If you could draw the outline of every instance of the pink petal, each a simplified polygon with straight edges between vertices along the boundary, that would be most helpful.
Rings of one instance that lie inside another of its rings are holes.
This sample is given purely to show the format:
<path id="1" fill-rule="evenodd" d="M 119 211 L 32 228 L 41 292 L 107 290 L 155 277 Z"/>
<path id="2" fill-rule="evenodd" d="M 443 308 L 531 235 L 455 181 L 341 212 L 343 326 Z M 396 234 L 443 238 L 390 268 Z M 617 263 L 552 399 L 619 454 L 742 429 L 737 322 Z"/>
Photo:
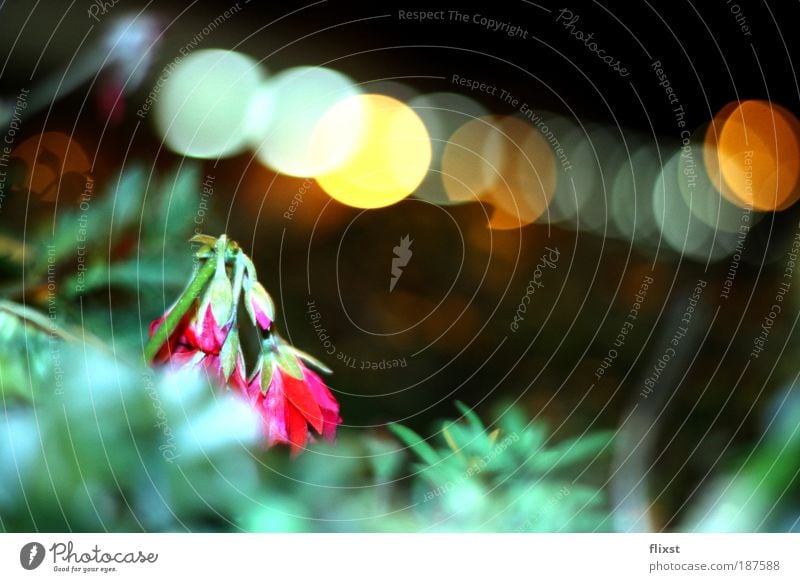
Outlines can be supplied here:
<path id="1" fill-rule="evenodd" d="M 202 328 L 198 329 L 196 320 L 189 329 L 187 334 L 191 342 L 203 351 L 211 353 L 218 353 L 222 346 L 227 335 L 229 328 L 227 325 L 223 328 L 215 321 L 210 305 L 208 305 L 202 324 Z"/>
<path id="2" fill-rule="evenodd" d="M 253 300 L 252 304 L 258 325 L 264 330 L 268 330 L 271 324 L 271 320 L 266 312 L 262 309 L 257 301 Z"/>
<path id="3" fill-rule="evenodd" d="M 328 388 L 317 374 L 306 368 L 304 374 L 309 389 L 319 405 L 323 418 L 323 428 L 321 433 L 325 439 L 330 440 L 334 438 L 337 426 L 343 421 L 339 414 L 339 405 Z"/>
<path id="4" fill-rule="evenodd" d="M 259 410 L 264 420 L 267 435 L 268 445 L 271 446 L 277 443 L 289 443 L 289 428 L 288 424 L 286 400 L 283 381 L 280 373 L 276 371 L 273 375 L 269 389 L 266 396 L 261 396 L 261 405 Z M 260 384 L 256 386 L 259 395 L 261 395 Z"/>

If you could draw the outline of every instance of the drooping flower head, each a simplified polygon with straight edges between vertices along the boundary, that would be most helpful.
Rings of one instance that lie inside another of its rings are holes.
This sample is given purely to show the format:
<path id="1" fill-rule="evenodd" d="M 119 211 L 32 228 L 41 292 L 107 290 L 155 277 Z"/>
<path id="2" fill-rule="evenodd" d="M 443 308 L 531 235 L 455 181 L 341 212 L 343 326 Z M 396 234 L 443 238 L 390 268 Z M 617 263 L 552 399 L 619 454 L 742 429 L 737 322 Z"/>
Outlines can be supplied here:
<path id="1" fill-rule="evenodd" d="M 232 379 L 233 385 L 248 397 L 262 419 L 267 441 L 270 446 L 279 443 L 290 445 L 294 455 L 304 450 L 312 430 L 327 440 L 333 440 L 337 426 L 343 421 L 339 415 L 339 405 L 319 375 L 306 366 L 303 359 L 326 371 L 322 364 L 286 343 L 280 337 L 274 336 L 265 341 L 262 363 L 256 374 L 249 380 L 237 369 Z"/>
<path id="2" fill-rule="evenodd" d="M 246 397 L 261 417 L 267 444 L 288 444 L 295 455 L 303 450 L 314 432 L 331 441 L 340 422 L 339 404 L 318 374 L 307 367 L 306 362 L 322 371 L 331 373 L 324 365 L 287 343 L 273 329 L 274 305 L 268 293 L 258 281 L 253 263 L 235 243 L 227 241 L 224 235 L 217 239 L 200 234 L 191 240 L 202 245 L 196 255 L 200 263 L 194 278 L 177 302 L 161 317 L 152 322 L 150 328 L 151 339 L 146 349 L 147 358 L 155 364 L 167 364 L 178 368 L 202 367 L 220 387 L 227 385 Z"/>

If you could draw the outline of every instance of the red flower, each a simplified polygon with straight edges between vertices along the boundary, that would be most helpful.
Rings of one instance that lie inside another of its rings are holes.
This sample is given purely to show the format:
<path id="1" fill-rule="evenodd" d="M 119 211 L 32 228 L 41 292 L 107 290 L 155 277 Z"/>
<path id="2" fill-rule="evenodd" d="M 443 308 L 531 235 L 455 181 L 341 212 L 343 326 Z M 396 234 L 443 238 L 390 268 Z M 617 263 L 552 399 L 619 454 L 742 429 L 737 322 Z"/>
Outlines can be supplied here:
<path id="1" fill-rule="evenodd" d="M 343 421 L 339 415 L 339 404 L 319 376 L 291 354 L 284 354 L 281 358 L 266 356 L 262 367 L 250 382 L 245 379 L 239 364 L 231 379 L 233 385 L 249 398 L 251 403 L 261 416 L 268 446 L 280 443 L 290 445 L 293 455 L 299 454 L 305 447 L 309 439 L 309 426 L 326 440 L 333 440 L 337 426 Z"/>
<path id="2" fill-rule="evenodd" d="M 332 440 L 340 423 L 339 404 L 319 376 L 305 365 L 301 359 L 321 370 L 329 372 L 324 365 L 286 343 L 273 330 L 275 308 L 269 294 L 257 280 L 255 267 L 236 243 L 228 241 L 225 235 L 215 238 L 199 234 L 190 240 L 202 245 L 195 255 L 203 261 L 183 295 L 169 311 L 150 325 L 151 340 L 145 348 L 145 354 L 155 364 L 167 364 L 182 368 L 199 366 L 205 369 L 219 387 L 231 386 L 247 397 L 262 419 L 268 446 L 280 443 L 289 444 L 294 456 L 304 449 L 310 438 L 310 428 L 327 440 Z M 167 333 L 156 333 L 168 319 L 170 327 Z M 176 326 L 174 320 L 186 308 Z M 242 307 L 246 313 L 242 318 Z"/>
<path id="3" fill-rule="evenodd" d="M 220 327 L 216 323 L 208 305 L 206 316 L 201 324 L 197 319 L 197 305 L 194 306 L 183 317 L 172 334 L 154 357 L 153 362 L 159 364 L 169 363 L 175 366 L 182 367 L 198 365 L 204 367 L 217 378 L 223 378 L 220 356 L 220 352 L 231 326 Z M 151 322 L 149 330 L 151 337 L 163 323 L 171 310 L 168 310 L 163 316 Z"/>

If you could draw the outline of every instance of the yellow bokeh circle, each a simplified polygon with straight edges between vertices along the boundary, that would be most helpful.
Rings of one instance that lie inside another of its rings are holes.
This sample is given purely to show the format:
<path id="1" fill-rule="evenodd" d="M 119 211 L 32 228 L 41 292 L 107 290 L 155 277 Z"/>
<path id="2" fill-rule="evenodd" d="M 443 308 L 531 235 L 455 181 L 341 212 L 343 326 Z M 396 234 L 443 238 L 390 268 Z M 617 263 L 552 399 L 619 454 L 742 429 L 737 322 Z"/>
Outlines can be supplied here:
<path id="1" fill-rule="evenodd" d="M 317 176 L 317 181 L 324 191 L 339 202 L 358 208 L 380 208 L 396 203 L 412 193 L 419 185 L 427 173 L 431 159 L 431 145 L 429 136 L 423 122 L 413 110 L 402 102 L 387 96 L 374 94 L 352 96 L 337 103 L 321 119 L 315 131 L 315 139 L 324 143 L 320 147 L 326 148 L 332 134 L 354 130 L 343 126 L 342 119 L 348 117 L 356 107 L 361 111 L 362 124 L 358 130 L 358 144 L 345 162 L 329 172 Z"/>

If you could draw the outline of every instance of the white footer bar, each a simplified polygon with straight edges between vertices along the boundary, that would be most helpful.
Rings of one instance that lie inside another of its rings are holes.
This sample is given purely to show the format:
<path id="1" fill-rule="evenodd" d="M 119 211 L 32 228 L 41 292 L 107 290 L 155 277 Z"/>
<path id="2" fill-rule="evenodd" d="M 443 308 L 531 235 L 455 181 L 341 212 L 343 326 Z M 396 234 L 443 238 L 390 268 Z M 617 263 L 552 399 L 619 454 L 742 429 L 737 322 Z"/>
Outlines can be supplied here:
<path id="1" fill-rule="evenodd" d="M 623 581 L 719 580 L 800 581 L 800 534 L 437 534 L 1 534 L 0 539 L 0 580 L 98 580 L 119 581 L 197 576 L 204 580 L 232 580 L 237 576 L 255 576 L 254 580 L 313 580 L 358 582 L 362 581 L 455 580 L 566 581 L 588 579 Z"/>

